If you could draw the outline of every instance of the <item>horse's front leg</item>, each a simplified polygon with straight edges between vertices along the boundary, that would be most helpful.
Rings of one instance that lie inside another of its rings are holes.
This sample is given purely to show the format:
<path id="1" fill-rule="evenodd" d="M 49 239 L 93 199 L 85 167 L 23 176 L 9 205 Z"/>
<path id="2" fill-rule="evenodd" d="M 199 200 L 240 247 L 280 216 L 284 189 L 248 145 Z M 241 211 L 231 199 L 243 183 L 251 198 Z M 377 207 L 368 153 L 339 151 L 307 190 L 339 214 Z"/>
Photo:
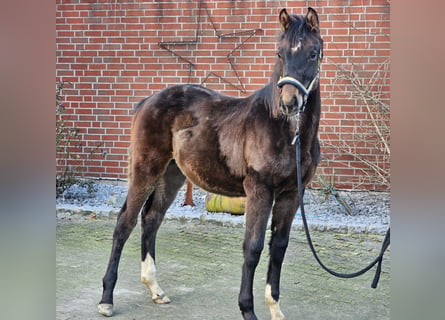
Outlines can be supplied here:
<path id="1" fill-rule="evenodd" d="M 273 208 L 271 229 L 272 233 L 269 246 L 270 252 L 270 257 L 265 294 L 265 300 L 269 308 L 272 320 L 286 319 L 281 311 L 279 303 L 280 285 L 280 277 L 282 264 L 288 244 L 290 231 L 294 216 L 298 207 L 298 195 L 296 191 L 281 194 L 275 199 L 275 203 Z"/>
<path id="2" fill-rule="evenodd" d="M 244 182 L 244 186 L 246 193 L 246 222 L 245 237 L 243 246 L 244 260 L 242 271 L 242 276 L 241 287 L 239 295 L 239 305 L 242 315 L 245 320 L 256 320 L 257 318 L 254 312 L 253 291 L 253 283 L 255 270 L 258 264 L 262 250 L 264 246 L 265 233 L 268 219 L 273 201 L 272 191 L 264 185 L 260 184 L 251 177 L 247 177 Z"/>

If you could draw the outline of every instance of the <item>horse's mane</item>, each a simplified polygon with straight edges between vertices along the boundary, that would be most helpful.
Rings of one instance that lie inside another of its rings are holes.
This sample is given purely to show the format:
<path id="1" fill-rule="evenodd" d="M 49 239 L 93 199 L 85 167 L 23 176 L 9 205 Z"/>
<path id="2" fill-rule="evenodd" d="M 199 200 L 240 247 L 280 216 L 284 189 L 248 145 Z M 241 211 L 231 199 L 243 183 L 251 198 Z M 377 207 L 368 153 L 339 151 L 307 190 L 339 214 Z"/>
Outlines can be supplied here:
<path id="1" fill-rule="evenodd" d="M 261 89 L 257 91 L 253 94 L 253 99 L 259 103 L 259 105 L 264 105 L 265 109 L 269 112 L 269 115 L 273 118 L 277 118 L 275 117 L 279 116 L 279 111 L 275 101 L 275 93 L 274 86 L 276 86 L 277 81 L 272 81 L 272 79 L 271 78 L 271 82 L 266 85 Z"/>

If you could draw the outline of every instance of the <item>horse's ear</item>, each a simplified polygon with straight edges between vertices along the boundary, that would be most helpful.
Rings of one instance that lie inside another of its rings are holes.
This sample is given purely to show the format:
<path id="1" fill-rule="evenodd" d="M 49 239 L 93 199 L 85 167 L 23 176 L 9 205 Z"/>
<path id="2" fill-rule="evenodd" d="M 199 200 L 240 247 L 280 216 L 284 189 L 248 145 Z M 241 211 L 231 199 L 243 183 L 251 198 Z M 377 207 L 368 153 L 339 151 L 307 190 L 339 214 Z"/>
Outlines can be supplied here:
<path id="1" fill-rule="evenodd" d="M 314 9 L 310 7 L 308 8 L 308 12 L 306 16 L 306 24 L 309 29 L 310 30 L 314 32 L 319 32 L 319 21 L 317 12 Z"/>
<path id="2" fill-rule="evenodd" d="M 291 18 L 287 12 L 285 8 L 284 8 L 280 11 L 279 18 L 281 25 L 281 29 L 283 32 L 287 30 L 289 27 L 291 23 Z"/>

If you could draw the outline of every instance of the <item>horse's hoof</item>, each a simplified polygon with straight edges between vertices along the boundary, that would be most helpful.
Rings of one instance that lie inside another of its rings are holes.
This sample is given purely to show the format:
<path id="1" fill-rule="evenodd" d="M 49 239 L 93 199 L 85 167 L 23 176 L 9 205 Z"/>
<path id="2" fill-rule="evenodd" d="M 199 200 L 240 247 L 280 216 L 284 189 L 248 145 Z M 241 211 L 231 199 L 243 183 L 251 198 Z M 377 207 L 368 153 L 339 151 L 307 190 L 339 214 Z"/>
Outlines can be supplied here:
<path id="1" fill-rule="evenodd" d="M 284 317 L 283 313 L 280 312 L 276 314 L 271 317 L 271 320 L 285 320 L 285 315 Z"/>
<path id="2" fill-rule="evenodd" d="M 113 313 L 113 304 L 102 303 L 98 305 L 98 312 L 103 315 L 109 317 L 111 317 Z"/>
<path id="3" fill-rule="evenodd" d="M 170 298 L 164 294 L 160 295 L 159 294 L 152 297 L 152 301 L 158 304 L 167 304 L 171 302 Z"/>

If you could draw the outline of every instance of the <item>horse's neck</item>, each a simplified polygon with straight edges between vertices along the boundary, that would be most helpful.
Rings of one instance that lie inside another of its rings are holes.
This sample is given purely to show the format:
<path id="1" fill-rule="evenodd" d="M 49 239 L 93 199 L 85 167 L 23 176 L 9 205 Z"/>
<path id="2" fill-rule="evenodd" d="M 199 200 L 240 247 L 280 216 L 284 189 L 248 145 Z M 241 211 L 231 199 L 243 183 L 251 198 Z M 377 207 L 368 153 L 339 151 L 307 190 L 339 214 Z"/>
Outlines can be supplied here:
<path id="1" fill-rule="evenodd" d="M 308 99 L 308 101 L 304 112 L 304 116 L 301 117 L 300 126 L 300 134 L 303 146 L 303 147 L 309 147 L 312 145 L 312 141 L 317 137 L 318 133 L 319 123 L 321 111 L 320 90 L 319 88 L 316 88 L 311 94 Z"/>
<path id="2" fill-rule="evenodd" d="M 307 107 L 306 107 L 308 115 L 310 114 L 310 116 L 311 120 L 318 130 L 318 128 L 321 112 L 321 104 L 320 89 L 318 86 L 311 94 L 308 99 Z"/>

